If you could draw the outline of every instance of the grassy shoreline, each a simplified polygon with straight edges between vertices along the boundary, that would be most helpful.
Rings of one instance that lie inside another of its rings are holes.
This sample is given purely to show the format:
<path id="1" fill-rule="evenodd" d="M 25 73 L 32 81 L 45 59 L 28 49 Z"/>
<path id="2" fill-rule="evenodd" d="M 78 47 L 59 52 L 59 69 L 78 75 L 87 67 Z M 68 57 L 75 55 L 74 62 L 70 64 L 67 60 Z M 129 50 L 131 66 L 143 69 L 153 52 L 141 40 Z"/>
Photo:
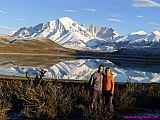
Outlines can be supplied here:
<path id="1" fill-rule="evenodd" d="M 160 86 L 157 84 L 144 84 L 145 86 L 142 84 L 137 85 L 132 83 L 133 84 L 116 84 L 114 99 L 114 104 L 115 110 L 114 114 L 109 112 L 106 105 L 105 110 L 104 109 L 103 100 L 100 96 L 100 102 L 96 111 L 91 111 L 90 107 L 91 98 L 89 88 L 87 83 L 70 82 L 56 81 L 47 81 L 43 80 L 39 82 L 34 81 L 20 80 L 4 80 L 0 80 L 0 115 L 2 120 L 10 119 L 16 114 L 21 115 L 22 119 L 53 120 L 76 120 L 74 119 L 81 120 L 95 120 L 99 119 L 103 120 L 108 119 L 118 120 L 123 119 L 124 114 L 134 114 L 143 113 L 147 109 L 160 108 L 160 103 L 159 105 L 160 96 L 156 93 L 160 90 Z"/>

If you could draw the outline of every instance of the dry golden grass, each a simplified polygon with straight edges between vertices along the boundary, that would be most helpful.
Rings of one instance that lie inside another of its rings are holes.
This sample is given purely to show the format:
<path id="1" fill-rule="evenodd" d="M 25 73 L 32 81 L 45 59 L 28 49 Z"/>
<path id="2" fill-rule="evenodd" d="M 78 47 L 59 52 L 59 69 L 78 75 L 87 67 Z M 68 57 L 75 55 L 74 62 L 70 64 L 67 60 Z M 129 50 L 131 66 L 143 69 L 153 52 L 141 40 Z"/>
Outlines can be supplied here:
<path id="1" fill-rule="evenodd" d="M 3 120 L 7 120 L 7 118 L 12 118 L 14 113 L 21 114 L 21 118 L 26 119 L 32 120 L 118 120 L 123 119 L 123 113 L 127 113 L 137 111 L 136 106 L 137 108 L 139 103 L 143 102 L 142 99 L 146 99 L 146 105 L 148 101 L 147 102 L 146 96 L 136 93 L 132 94 L 128 92 L 128 88 L 124 85 L 116 84 L 114 99 L 114 104 L 115 110 L 114 114 L 108 111 L 108 107 L 104 105 L 102 97 L 99 98 L 99 103 L 97 100 L 97 107 L 93 112 L 90 108 L 91 100 L 91 96 L 89 88 L 87 83 L 76 83 L 72 82 L 70 83 L 66 82 L 50 81 L 38 80 L 34 81 L 24 80 L 0 80 L 0 108 L 1 112 L 0 115 L 3 116 Z M 150 86 L 145 89 L 150 90 Z M 157 107 L 160 104 L 156 104 Z M 145 94 L 148 94 L 149 90 L 148 92 Z M 152 101 L 149 102 L 152 103 Z M 155 97 L 150 97 L 153 98 Z"/>
<path id="2" fill-rule="evenodd" d="M 75 120 L 75 119 L 79 120 L 84 119 L 89 120 L 101 118 L 103 120 L 105 116 L 106 117 L 111 118 L 113 117 L 111 113 L 102 111 L 102 104 L 99 104 L 99 106 L 96 111 L 91 111 L 90 106 L 89 108 L 90 102 L 91 100 L 89 91 L 87 85 L 83 85 L 75 83 L 66 83 L 50 82 L 42 81 L 38 83 L 29 81 L 16 81 L 12 80 L 10 81 L 6 81 L 0 82 L 1 92 L 0 99 L 1 97 L 1 106 L 4 106 L 0 109 L 8 108 L 8 111 L 4 112 L 2 112 L 4 116 L 9 117 L 7 118 L 14 116 L 11 114 L 16 113 L 23 113 L 21 117 L 24 119 L 51 120 L 55 120 L 53 119 L 60 120 Z"/>
<path id="3" fill-rule="evenodd" d="M 68 54 L 68 55 L 72 53 L 73 51 L 73 50 L 66 48 L 65 48 L 50 40 L 46 38 L 42 38 L 30 39 L 30 40 L 26 38 L 27 39 L 22 39 L 21 37 L 21 39 L 10 37 L 6 37 L 2 36 L 4 37 L 0 37 L 0 42 L 6 42 L 6 44 L 4 45 L 0 45 L 0 53 L 24 53 L 41 54 L 46 54 L 61 53 Z M 15 40 L 17 41 L 9 44 L 8 44 L 10 40 Z"/>

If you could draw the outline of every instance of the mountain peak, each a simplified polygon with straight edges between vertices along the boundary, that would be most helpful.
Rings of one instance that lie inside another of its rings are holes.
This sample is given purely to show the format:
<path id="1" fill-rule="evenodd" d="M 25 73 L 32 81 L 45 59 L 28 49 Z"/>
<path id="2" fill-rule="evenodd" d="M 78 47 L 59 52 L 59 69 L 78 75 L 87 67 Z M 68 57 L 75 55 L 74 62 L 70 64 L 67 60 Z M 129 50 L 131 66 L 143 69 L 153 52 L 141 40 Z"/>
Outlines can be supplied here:
<path id="1" fill-rule="evenodd" d="M 156 36 L 160 36 L 160 31 L 155 31 L 152 33 L 156 35 Z"/>
<path id="2" fill-rule="evenodd" d="M 69 17 L 65 16 L 58 19 L 61 21 L 74 21 Z"/>
<path id="3" fill-rule="evenodd" d="M 66 24 L 71 24 L 75 22 L 71 19 L 72 18 L 67 17 L 62 17 L 58 19 L 61 23 Z"/>

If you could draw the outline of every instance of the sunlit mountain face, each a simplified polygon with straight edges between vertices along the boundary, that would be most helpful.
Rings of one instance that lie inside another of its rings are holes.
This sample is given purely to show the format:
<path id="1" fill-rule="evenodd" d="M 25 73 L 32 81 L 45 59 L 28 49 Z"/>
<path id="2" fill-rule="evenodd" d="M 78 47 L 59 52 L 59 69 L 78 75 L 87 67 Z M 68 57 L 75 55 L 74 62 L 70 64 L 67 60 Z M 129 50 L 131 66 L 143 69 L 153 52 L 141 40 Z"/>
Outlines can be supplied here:
<path id="1" fill-rule="evenodd" d="M 46 23 L 41 23 L 35 26 L 31 27 L 23 27 L 18 30 L 12 34 L 14 36 L 20 38 L 28 38 L 43 37 L 48 38 L 57 43 L 65 47 L 71 48 L 82 49 L 97 49 L 104 50 L 108 49 L 111 45 L 112 43 L 112 47 L 116 45 L 116 46 L 120 47 L 129 46 L 153 46 L 151 47 L 159 46 L 160 36 L 160 31 L 154 31 L 150 33 L 141 30 L 136 32 L 129 33 L 128 35 L 118 34 L 118 32 L 114 31 L 114 28 L 110 28 L 106 26 L 96 26 L 92 24 L 90 25 L 84 25 L 68 17 L 63 17 L 56 20 L 50 21 Z M 110 46 L 107 45 L 110 44 Z"/>

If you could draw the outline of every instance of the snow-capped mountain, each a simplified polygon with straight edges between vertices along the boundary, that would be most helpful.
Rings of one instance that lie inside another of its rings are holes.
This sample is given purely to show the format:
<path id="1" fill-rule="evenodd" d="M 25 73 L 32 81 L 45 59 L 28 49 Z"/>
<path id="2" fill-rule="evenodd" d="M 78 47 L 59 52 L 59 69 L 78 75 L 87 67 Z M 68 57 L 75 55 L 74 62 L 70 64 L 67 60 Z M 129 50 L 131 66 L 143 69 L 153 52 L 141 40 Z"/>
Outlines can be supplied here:
<path id="1" fill-rule="evenodd" d="M 62 18 L 52 21 L 46 23 L 42 23 L 35 26 L 26 28 L 26 27 L 21 28 L 12 35 L 15 36 L 19 38 L 34 37 L 46 37 L 66 47 L 75 48 L 85 48 L 87 47 L 86 44 L 89 45 L 86 43 L 93 39 L 102 40 L 107 40 L 107 41 L 111 40 L 112 36 L 116 35 L 117 37 L 118 33 L 114 33 L 114 31 L 112 28 L 102 27 L 97 27 L 93 25 L 89 26 L 82 25 L 68 17 L 62 17 Z"/>
<path id="2" fill-rule="evenodd" d="M 160 42 L 160 31 L 156 31 L 152 32 L 149 36 L 148 34 L 148 40 L 151 41 L 156 42 Z"/>
<path id="3" fill-rule="evenodd" d="M 153 46 L 158 45 L 156 44 L 160 42 L 160 31 L 155 31 L 151 33 L 146 33 L 145 31 L 141 31 L 133 32 L 125 36 L 121 35 L 120 35 L 111 28 L 95 26 L 96 25 L 84 25 L 77 22 L 68 17 L 63 17 L 56 20 L 50 21 L 46 23 L 42 23 L 32 27 L 25 27 L 21 28 L 14 33 L 13 36 L 15 36 L 19 38 L 42 37 L 46 37 L 52 40 L 65 47 L 77 49 L 90 49 L 107 50 L 114 46 L 110 44 L 110 46 L 109 47 L 108 43 L 113 43 L 119 46 L 126 46 L 130 45 L 137 46 Z"/>
<path id="4" fill-rule="evenodd" d="M 104 27 L 100 27 L 92 25 L 90 25 L 89 27 L 88 25 L 88 30 L 92 35 L 93 36 L 96 38 L 99 38 L 107 40 L 112 40 L 112 37 L 117 37 L 120 35 L 111 28 Z"/>
<path id="5" fill-rule="evenodd" d="M 156 31 L 149 33 L 147 33 L 143 31 L 137 31 L 139 32 L 134 32 L 129 34 L 126 36 L 120 36 L 116 38 L 115 42 L 118 44 L 120 44 L 124 46 L 127 45 L 142 46 L 150 46 L 154 45 L 154 46 L 159 44 L 160 40 L 160 31 Z"/>
<path id="6" fill-rule="evenodd" d="M 80 46 L 84 46 L 84 42 L 85 42 L 91 38 L 91 34 L 82 26 L 78 24 L 78 23 L 67 17 L 64 17 L 57 20 L 39 24 L 33 27 L 25 28 L 21 28 L 16 32 L 12 35 L 22 38 L 20 37 L 45 37 L 49 38 L 54 41 L 60 44 L 63 44 L 68 45 L 68 43 L 74 44 L 78 44 Z"/>

